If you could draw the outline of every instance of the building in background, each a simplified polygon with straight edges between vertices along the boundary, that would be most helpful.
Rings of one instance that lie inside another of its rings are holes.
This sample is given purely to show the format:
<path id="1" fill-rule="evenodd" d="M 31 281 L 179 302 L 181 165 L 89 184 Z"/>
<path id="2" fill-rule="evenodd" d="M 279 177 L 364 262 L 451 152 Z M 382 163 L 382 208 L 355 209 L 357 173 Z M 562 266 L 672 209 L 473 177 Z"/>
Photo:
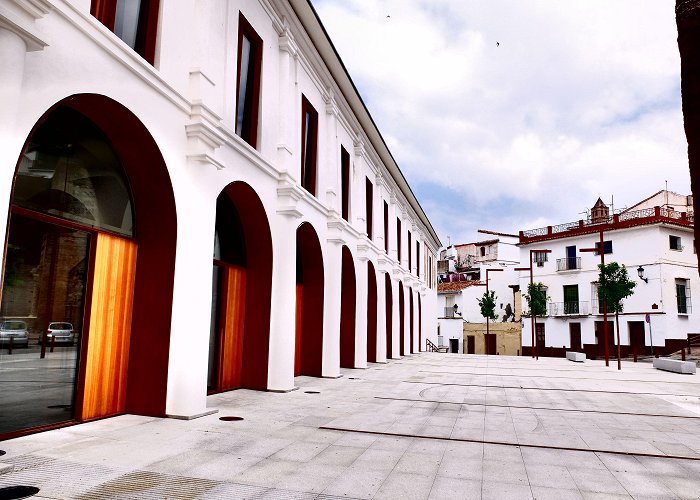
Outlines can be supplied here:
<path id="1" fill-rule="evenodd" d="M 517 272 L 513 270 L 519 261 L 518 236 L 510 234 L 481 230 L 478 232 L 492 236 L 487 240 L 454 245 L 442 250 L 438 264 L 438 289 L 437 308 L 440 337 L 439 342 L 456 345 L 457 353 L 519 355 L 521 350 L 520 293 Z M 489 289 L 495 291 L 497 320 L 490 322 L 488 338 L 486 334 L 486 325 L 477 301 L 485 294 L 488 269 Z"/>
<path id="2" fill-rule="evenodd" d="M 0 229 L 6 239 L 1 311 L 9 331 L 26 323 L 31 346 L 0 353 L 0 369 L 24 370 L 23 383 L 0 385 L 0 438 L 122 413 L 189 418 L 207 414 L 207 394 L 241 387 L 277 391 L 294 390 L 296 375 L 339 377 L 341 367 L 360 367 L 420 351 L 427 333 L 436 331 L 435 258 L 441 243 L 383 139 L 308 0 L 159 1 L 7 0 L 0 3 L 0 104 L 0 218 L 9 222 Z M 51 321 L 71 324 L 76 343 L 47 350 L 45 331 Z M 39 380 L 56 380 L 48 391 Z"/>
<path id="3" fill-rule="evenodd" d="M 529 262 L 531 250 L 552 250 L 549 254 L 535 254 L 533 260 L 534 282 L 542 282 L 547 289 L 548 311 L 546 318 L 537 318 L 535 342 L 540 355 L 563 356 L 566 350 L 584 351 L 590 357 L 604 356 L 604 334 L 603 307 L 598 298 L 598 265 L 601 261 L 600 252 L 582 252 L 581 249 L 599 249 L 602 234 L 604 263 L 616 262 L 626 267 L 630 278 L 637 283 L 632 296 L 624 300 L 624 312 L 619 315 L 621 352 L 623 356 L 650 353 L 652 344 L 657 353 L 664 354 L 674 352 L 687 343 L 688 335 L 700 332 L 700 313 L 693 306 L 692 295 L 700 290 L 694 244 L 694 217 L 691 197 L 665 191 L 660 192 L 614 215 L 600 198 L 591 210 L 589 219 L 520 232 L 519 237 L 522 262 Z M 531 323 L 525 317 L 523 335 L 523 349 L 525 354 L 531 353 L 532 339 Z M 615 356 L 614 313 L 608 316 L 608 346 L 611 357 Z M 526 292 L 529 281 L 529 273 L 523 272 L 520 277 L 520 288 Z"/>

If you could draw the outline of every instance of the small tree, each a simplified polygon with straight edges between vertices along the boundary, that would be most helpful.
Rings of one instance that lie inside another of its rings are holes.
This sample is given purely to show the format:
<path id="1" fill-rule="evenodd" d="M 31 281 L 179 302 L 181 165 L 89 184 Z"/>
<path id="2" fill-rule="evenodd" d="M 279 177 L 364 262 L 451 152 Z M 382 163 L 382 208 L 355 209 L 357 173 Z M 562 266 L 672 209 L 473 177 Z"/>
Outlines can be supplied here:
<path id="1" fill-rule="evenodd" d="M 630 280 L 626 269 L 624 265 L 620 265 L 616 262 L 612 262 L 608 264 L 599 264 L 599 287 L 598 292 L 599 300 L 604 301 L 607 307 L 608 312 L 615 312 L 617 336 L 617 348 L 618 370 L 621 369 L 620 352 L 619 312 L 623 312 L 623 299 L 634 294 L 633 290 L 636 286 L 636 282 Z"/>
<path id="2" fill-rule="evenodd" d="M 496 307 L 496 296 L 495 291 L 491 290 L 484 293 L 482 297 L 477 299 L 480 309 L 481 314 L 486 320 L 486 328 L 485 349 L 486 354 L 489 354 L 488 342 L 489 328 L 489 320 L 496 320 L 497 316 L 495 311 Z"/>
<path id="3" fill-rule="evenodd" d="M 532 329 L 532 335 L 534 339 L 536 335 L 536 317 L 539 316 L 541 317 L 546 316 L 547 310 L 547 303 L 546 288 L 544 284 L 540 282 L 528 284 L 528 294 L 523 294 L 528 304 L 528 314 L 533 318 Z M 536 338 L 532 347 L 535 351 L 538 360 L 539 349 L 536 346 Z"/>

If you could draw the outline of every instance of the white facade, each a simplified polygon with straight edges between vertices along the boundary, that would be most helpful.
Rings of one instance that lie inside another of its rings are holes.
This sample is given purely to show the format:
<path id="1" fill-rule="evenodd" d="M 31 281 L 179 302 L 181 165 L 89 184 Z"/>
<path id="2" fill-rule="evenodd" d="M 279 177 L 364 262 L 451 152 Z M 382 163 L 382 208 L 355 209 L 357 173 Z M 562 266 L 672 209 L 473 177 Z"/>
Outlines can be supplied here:
<path id="1" fill-rule="evenodd" d="M 700 327 L 700 317 L 693 307 L 693 296 L 700 288 L 696 256 L 693 250 L 693 225 L 686 217 L 666 212 L 657 205 L 657 209 L 645 207 L 644 211 L 626 212 L 599 224 L 577 223 L 521 233 L 521 258 L 523 263 L 529 262 L 530 250 L 551 250 L 542 266 L 533 263 L 534 283 L 541 282 L 547 288 L 548 316 L 536 319 L 538 324 L 544 324 L 545 344 L 539 348 L 582 349 L 602 356 L 602 334 L 596 339 L 596 321 L 602 332 L 603 316 L 597 297 L 598 265 L 601 261 L 599 254 L 580 250 L 597 247 L 602 229 L 606 248 L 605 263 L 616 262 L 626 267 L 630 279 L 636 282 L 633 295 L 623 301 L 625 311 L 619 315 L 620 343 L 623 353 L 649 354 L 652 343 L 661 352 L 675 351 L 689 333 L 696 333 Z M 532 346 L 532 331 L 529 317 L 523 317 L 523 347 Z M 520 279 L 521 290 L 526 294 L 529 281 L 529 272 L 521 272 Z M 685 299 L 678 294 L 677 283 L 685 291 Z M 580 345 L 577 345 L 576 332 L 580 328 Z M 640 266 L 646 281 L 637 276 Z M 527 303 L 523 297 L 523 312 L 528 311 Z M 608 314 L 608 321 L 614 321 L 614 314 Z M 647 313 L 651 323 L 645 321 Z M 562 355 L 562 350 L 553 354 Z"/>
<path id="2" fill-rule="evenodd" d="M 212 302 L 212 256 L 218 196 L 230 183 L 244 183 L 252 188 L 263 206 L 272 242 L 269 349 L 266 389 L 282 391 L 294 389 L 295 357 L 295 304 L 297 227 L 310 223 L 320 243 L 324 273 L 322 376 L 336 377 L 340 375 L 341 249 L 348 247 L 355 267 L 356 311 L 354 367 L 367 367 L 367 328 L 368 262 L 375 268 L 377 321 L 376 362 L 387 361 L 384 277 L 389 277 L 393 296 L 391 341 L 394 358 L 399 357 L 399 281 L 404 292 L 404 353 L 423 351 L 418 338 L 436 330 L 435 262 L 440 241 L 390 153 L 308 2 L 253 0 L 223 2 L 192 0 L 160 1 L 153 65 L 145 60 L 90 14 L 91 0 L 7 0 L 0 5 L 0 56 L 5 70 L 0 75 L 0 166 L 0 219 L 8 219 L 16 162 L 37 121 L 58 103 L 87 93 L 116 104 L 136 117 L 161 151 L 172 187 L 153 185 L 153 189 L 172 189 L 176 208 L 177 232 L 167 366 L 164 414 L 189 417 L 206 412 L 209 343 Z M 236 71 L 241 14 L 263 41 L 256 148 L 236 134 Z M 302 187 L 300 180 L 302 94 L 318 113 L 316 196 Z M 341 145 L 350 153 L 350 213 L 348 222 L 341 217 Z M 373 184 L 373 235 L 367 235 L 365 182 Z M 409 345 L 409 303 L 413 302 L 413 345 Z M 396 220 L 401 220 L 401 258 L 397 250 Z M 388 204 L 388 239 L 385 243 L 383 204 Z"/>

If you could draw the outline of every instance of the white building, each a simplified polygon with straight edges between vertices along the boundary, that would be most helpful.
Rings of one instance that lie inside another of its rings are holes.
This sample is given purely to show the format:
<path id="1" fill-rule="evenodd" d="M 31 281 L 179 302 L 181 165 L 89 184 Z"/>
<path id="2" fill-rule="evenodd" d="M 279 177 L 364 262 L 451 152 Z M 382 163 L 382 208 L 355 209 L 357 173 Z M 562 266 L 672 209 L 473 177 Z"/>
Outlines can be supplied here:
<path id="1" fill-rule="evenodd" d="M 687 210 L 692 204 L 686 197 L 662 191 L 637 205 L 611 216 L 607 208 L 600 199 L 593 208 L 589 219 L 539 229 L 519 232 L 522 263 L 529 262 L 531 250 L 551 250 L 549 254 L 535 252 L 533 259 L 533 281 L 543 283 L 547 289 L 548 316 L 537 319 L 536 340 L 540 355 L 562 356 L 566 349 L 585 351 L 590 356 L 604 356 L 604 334 L 603 309 L 597 298 L 598 264 L 602 261 L 598 252 L 582 252 L 582 249 L 599 248 L 601 233 L 604 243 L 604 258 L 606 263 L 614 261 L 626 267 L 630 278 L 637 283 L 632 296 L 624 300 L 624 312 L 619 315 L 621 351 L 623 355 L 649 354 L 652 346 L 661 354 L 675 351 L 686 343 L 688 334 L 700 332 L 700 315 L 693 308 L 692 294 L 700 289 L 693 235 L 693 214 Z M 523 354 L 531 354 L 532 332 L 530 319 L 523 317 Z M 608 316 L 608 340 L 610 356 L 615 354 L 613 331 L 614 313 Z M 522 272 L 520 278 L 521 289 L 526 293 L 529 282 L 529 272 Z M 675 201 L 673 206 L 661 207 L 667 198 Z M 524 300 L 523 311 L 528 311 Z"/>
<path id="2" fill-rule="evenodd" d="M 438 263 L 438 285 L 437 308 L 439 334 L 446 345 L 452 339 L 458 339 L 459 352 L 467 352 L 463 345 L 463 323 L 485 323 L 480 311 L 478 300 L 484 295 L 488 270 L 489 289 L 496 292 L 496 306 L 497 322 L 505 322 L 520 321 L 516 316 L 515 299 L 519 284 L 519 275 L 514 269 L 519 262 L 518 236 L 481 230 L 478 232 L 496 236 L 491 239 L 453 245 L 441 251 Z"/>
<path id="3" fill-rule="evenodd" d="M 436 330 L 435 258 L 440 241 L 398 167 L 308 0 L 196 0 L 123 2 L 92 0 L 5 0 L 0 3 L 0 213 L 6 242 L 1 313 L 21 332 L 28 331 L 29 347 L 8 352 L 11 336 L 18 347 L 28 337 L 11 333 L 4 337 L 0 364 L 39 372 L 25 380 L 46 378 L 46 359 L 54 359 L 62 376 L 62 389 L 47 393 L 36 386 L 0 386 L 7 421 L 0 417 L 0 438 L 122 413 L 191 418 L 208 412 L 206 394 L 240 387 L 278 391 L 293 390 L 295 375 L 338 377 L 341 367 L 362 367 L 421 350 L 426 333 Z M 72 323 L 76 344 L 38 353 L 49 321 Z M 71 411 L 47 412 L 46 406 L 67 405 Z"/>

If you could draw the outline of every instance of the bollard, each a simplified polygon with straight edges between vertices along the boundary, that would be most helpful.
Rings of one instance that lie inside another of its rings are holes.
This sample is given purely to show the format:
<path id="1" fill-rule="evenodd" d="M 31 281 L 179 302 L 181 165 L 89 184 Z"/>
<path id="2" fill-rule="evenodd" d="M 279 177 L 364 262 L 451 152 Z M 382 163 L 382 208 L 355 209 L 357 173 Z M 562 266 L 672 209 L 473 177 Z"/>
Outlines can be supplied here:
<path id="1" fill-rule="evenodd" d="M 681 352 L 681 360 L 684 361 L 686 360 L 685 351 L 685 349 L 682 349 Z"/>
<path id="2" fill-rule="evenodd" d="M 42 337 L 41 347 L 40 356 L 41 359 L 45 358 L 46 348 L 46 340 L 47 332 L 43 332 Z"/>
<path id="3" fill-rule="evenodd" d="M 52 353 L 54 352 L 55 342 L 55 337 L 53 334 L 51 338 L 50 348 L 50 352 Z"/>
<path id="4" fill-rule="evenodd" d="M 633 354 L 633 360 L 636 364 L 637 360 L 637 351 L 635 350 Z"/>
<path id="5" fill-rule="evenodd" d="M 14 337 L 12 336 L 9 337 L 8 355 L 11 355 L 13 350 L 13 341 Z"/>

